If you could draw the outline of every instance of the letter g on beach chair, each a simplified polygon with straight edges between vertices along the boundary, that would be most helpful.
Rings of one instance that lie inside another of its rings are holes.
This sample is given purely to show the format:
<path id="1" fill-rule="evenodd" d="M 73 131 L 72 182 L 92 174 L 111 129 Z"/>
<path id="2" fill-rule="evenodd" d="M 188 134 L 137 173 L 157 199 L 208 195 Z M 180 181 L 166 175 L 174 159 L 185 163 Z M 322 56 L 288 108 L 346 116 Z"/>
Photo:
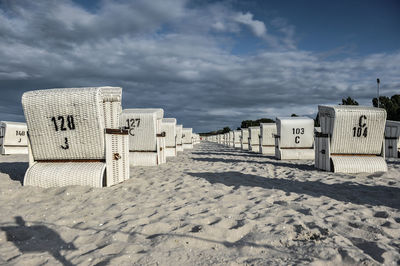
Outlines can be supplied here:
<path id="1" fill-rule="evenodd" d="M 28 141 L 30 145 L 30 166 L 25 174 L 24 185 L 30 185 L 44 187 L 56 187 L 72 185 L 79 185 L 96 187 L 109 186 L 123 181 L 129 178 L 128 132 L 119 128 L 119 118 L 121 110 L 121 99 L 122 89 L 115 87 L 94 87 L 92 88 L 74 88 L 39 90 L 27 92 L 22 96 L 22 103 L 27 123 L 28 133 Z"/>
<path id="2" fill-rule="evenodd" d="M 377 108 L 360 106 L 319 106 L 319 119 L 321 127 L 321 133 L 316 132 L 315 147 L 315 167 L 323 170 L 335 172 L 349 173 L 368 172 L 387 171 L 387 165 L 385 161 L 384 146 L 384 134 L 386 118 L 386 110 Z"/>

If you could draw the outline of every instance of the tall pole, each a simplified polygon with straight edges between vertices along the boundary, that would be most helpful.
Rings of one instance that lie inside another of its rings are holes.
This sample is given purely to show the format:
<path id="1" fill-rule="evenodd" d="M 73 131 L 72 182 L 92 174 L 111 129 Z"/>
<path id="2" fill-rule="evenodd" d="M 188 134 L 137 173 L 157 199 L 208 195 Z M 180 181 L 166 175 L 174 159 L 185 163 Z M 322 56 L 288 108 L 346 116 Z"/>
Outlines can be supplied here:
<path id="1" fill-rule="evenodd" d="M 378 109 L 380 105 L 379 102 L 380 98 L 379 100 L 379 92 L 380 84 L 380 80 L 381 79 L 377 78 L 377 95 L 378 107 Z"/>

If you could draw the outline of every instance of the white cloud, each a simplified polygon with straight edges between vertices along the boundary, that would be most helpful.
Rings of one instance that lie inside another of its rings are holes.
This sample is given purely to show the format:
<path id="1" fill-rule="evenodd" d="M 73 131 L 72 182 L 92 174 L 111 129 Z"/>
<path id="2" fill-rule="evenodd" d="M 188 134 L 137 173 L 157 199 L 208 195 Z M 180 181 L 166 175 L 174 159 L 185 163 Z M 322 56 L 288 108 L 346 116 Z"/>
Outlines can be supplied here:
<path id="1" fill-rule="evenodd" d="M 177 117 L 180 122 L 199 131 L 211 130 L 227 125 L 239 125 L 242 120 L 288 115 L 292 113 L 313 115 L 318 104 L 337 103 L 344 97 L 351 96 L 366 104 L 375 96 L 377 76 L 381 77 L 383 94 L 392 95 L 400 89 L 400 52 L 374 54 L 362 57 L 349 57 L 344 60 L 325 60 L 318 54 L 297 49 L 294 42 L 288 42 L 294 35 L 294 29 L 284 23 L 274 26 L 293 29 L 282 37 L 269 35 L 263 22 L 254 20 L 250 13 L 243 13 L 235 23 L 232 19 L 238 12 L 222 5 L 205 6 L 199 9 L 189 9 L 184 1 L 157 1 L 119 2 L 105 1 L 97 11 L 90 12 L 68 1 L 43 1 L 12 2 L 9 9 L 0 11 L 0 85 L 4 96 L 0 100 L 0 106 L 7 106 L 0 120 L 21 116 L 20 97 L 22 92 L 31 89 L 55 87 L 113 85 L 123 87 L 123 107 L 163 107 L 168 116 Z M 238 23 L 249 26 L 257 36 L 267 36 L 281 44 L 286 42 L 288 47 L 279 50 L 266 48 L 248 55 L 234 55 L 224 48 L 235 40 L 223 34 L 236 32 Z M 222 24 L 215 26 L 218 21 Z"/>
<path id="2" fill-rule="evenodd" d="M 252 14 L 249 12 L 245 13 L 237 13 L 233 20 L 243 24 L 249 27 L 256 36 L 262 38 L 260 37 L 265 37 L 267 32 L 267 29 L 265 25 L 262 21 L 256 20 L 253 19 L 253 14 Z"/>

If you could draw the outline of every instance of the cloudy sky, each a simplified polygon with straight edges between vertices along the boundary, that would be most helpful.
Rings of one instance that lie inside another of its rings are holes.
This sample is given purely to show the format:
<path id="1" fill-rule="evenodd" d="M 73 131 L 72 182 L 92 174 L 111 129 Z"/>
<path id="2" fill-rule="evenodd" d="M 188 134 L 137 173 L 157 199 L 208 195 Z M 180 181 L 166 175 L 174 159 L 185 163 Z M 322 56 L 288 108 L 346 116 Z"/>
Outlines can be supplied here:
<path id="1" fill-rule="evenodd" d="M 315 116 L 318 104 L 337 104 L 344 97 L 351 96 L 363 104 L 369 105 L 376 94 L 376 77 L 381 78 L 381 95 L 390 96 L 400 91 L 400 2 L 396 0 L 323 1 L 317 0 L 279 1 L 260 1 L 140 0 L 136 1 L 42 0 L 0 0 L 0 120 L 24 121 L 20 100 L 22 93 L 29 90 L 63 87 L 101 86 L 106 85 L 123 87 L 123 108 L 164 107 L 166 117 L 175 117 L 186 127 L 193 127 L 197 133 L 229 126 L 236 128 L 242 120 L 266 117 L 286 116 L 292 114 Z"/>

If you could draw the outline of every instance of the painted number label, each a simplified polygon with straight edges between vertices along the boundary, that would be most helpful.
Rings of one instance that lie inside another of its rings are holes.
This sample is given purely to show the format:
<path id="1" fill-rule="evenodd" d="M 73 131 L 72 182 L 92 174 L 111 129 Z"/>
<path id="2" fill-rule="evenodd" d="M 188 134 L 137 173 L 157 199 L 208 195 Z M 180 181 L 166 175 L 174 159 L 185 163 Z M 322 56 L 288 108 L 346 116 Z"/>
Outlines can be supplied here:
<path id="1" fill-rule="evenodd" d="M 292 128 L 292 131 L 293 135 L 303 135 L 304 133 L 304 128 Z M 295 136 L 295 143 L 298 144 L 300 143 L 300 136 Z"/>
<path id="2" fill-rule="evenodd" d="M 129 129 L 129 134 L 132 136 L 134 136 L 134 129 L 140 126 L 140 119 L 138 118 L 136 119 L 127 119 L 126 122 Z"/>
<path id="3" fill-rule="evenodd" d="M 367 118 L 365 115 L 361 115 L 359 119 L 359 123 L 358 127 L 353 127 L 353 137 L 367 137 L 368 132 L 368 128 L 365 122 L 366 122 Z"/>
<path id="4" fill-rule="evenodd" d="M 51 120 L 53 123 L 55 131 L 60 131 L 75 130 L 75 127 L 74 118 L 72 115 L 68 115 L 66 116 L 55 116 L 51 118 Z M 63 150 L 69 149 L 69 144 L 68 139 L 66 136 L 64 139 L 64 143 L 61 145 L 60 146 Z"/>

